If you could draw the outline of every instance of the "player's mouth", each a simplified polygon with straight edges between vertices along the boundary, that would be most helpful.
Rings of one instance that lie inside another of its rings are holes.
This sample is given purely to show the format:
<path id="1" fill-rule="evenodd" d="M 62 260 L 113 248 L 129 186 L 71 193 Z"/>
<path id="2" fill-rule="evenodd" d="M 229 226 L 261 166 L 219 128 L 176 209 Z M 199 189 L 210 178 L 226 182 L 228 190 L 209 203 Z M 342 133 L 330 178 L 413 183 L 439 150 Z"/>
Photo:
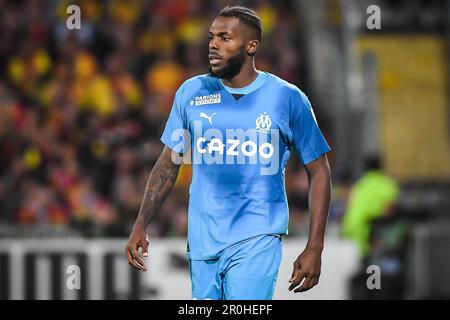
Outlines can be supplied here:
<path id="1" fill-rule="evenodd" d="M 209 61 L 211 65 L 216 65 L 220 63 L 222 59 L 222 57 L 214 53 L 210 53 L 208 57 L 209 57 Z"/>

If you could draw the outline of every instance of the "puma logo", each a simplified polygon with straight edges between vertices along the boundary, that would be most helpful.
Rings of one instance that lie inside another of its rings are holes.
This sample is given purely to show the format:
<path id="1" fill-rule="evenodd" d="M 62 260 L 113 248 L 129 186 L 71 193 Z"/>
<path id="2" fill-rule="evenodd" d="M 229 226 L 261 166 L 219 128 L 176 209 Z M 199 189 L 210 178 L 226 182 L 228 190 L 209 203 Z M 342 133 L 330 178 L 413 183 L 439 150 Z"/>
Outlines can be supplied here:
<path id="1" fill-rule="evenodd" d="M 206 113 L 202 112 L 201 111 L 200 116 L 201 118 L 205 118 L 208 119 L 209 122 L 212 126 L 212 117 L 216 114 L 215 112 L 210 116 L 209 117 Z"/>

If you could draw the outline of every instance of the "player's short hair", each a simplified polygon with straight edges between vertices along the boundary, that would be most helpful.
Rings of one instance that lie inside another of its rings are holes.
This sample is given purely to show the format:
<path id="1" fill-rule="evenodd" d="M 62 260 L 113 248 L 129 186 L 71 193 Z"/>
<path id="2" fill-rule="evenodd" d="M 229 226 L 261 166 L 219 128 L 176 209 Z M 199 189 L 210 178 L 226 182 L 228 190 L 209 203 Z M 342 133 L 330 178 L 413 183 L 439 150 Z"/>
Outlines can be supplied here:
<path id="1" fill-rule="evenodd" d="M 249 8 L 241 6 L 226 6 L 221 10 L 217 16 L 228 17 L 234 17 L 239 19 L 243 23 L 249 26 L 254 29 L 257 33 L 257 40 L 261 42 L 262 34 L 262 24 L 260 18 L 255 11 Z"/>

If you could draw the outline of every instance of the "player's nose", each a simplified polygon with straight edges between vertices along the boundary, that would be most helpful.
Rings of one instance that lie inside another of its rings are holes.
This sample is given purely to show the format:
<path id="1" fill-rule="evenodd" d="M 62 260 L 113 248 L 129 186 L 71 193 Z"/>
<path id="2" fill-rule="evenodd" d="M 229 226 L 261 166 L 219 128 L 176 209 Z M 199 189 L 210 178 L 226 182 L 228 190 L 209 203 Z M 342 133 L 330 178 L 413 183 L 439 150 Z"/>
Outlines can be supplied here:
<path id="1" fill-rule="evenodd" d="M 209 45 L 209 51 L 211 52 L 215 50 L 219 50 L 217 43 L 218 42 L 214 39 L 216 38 L 212 38 L 211 40 L 210 38 Z"/>

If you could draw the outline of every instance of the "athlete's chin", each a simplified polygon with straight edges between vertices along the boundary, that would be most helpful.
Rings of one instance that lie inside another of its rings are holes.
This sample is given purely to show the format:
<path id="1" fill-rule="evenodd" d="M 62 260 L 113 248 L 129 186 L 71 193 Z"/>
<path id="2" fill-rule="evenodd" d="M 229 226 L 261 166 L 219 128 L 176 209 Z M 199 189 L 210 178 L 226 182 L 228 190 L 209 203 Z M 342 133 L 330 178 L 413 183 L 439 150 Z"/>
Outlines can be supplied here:
<path id="1" fill-rule="evenodd" d="M 211 65 L 210 63 L 210 67 L 209 70 L 212 75 L 216 77 L 221 78 L 223 76 L 224 72 L 224 68 L 216 65 Z"/>

